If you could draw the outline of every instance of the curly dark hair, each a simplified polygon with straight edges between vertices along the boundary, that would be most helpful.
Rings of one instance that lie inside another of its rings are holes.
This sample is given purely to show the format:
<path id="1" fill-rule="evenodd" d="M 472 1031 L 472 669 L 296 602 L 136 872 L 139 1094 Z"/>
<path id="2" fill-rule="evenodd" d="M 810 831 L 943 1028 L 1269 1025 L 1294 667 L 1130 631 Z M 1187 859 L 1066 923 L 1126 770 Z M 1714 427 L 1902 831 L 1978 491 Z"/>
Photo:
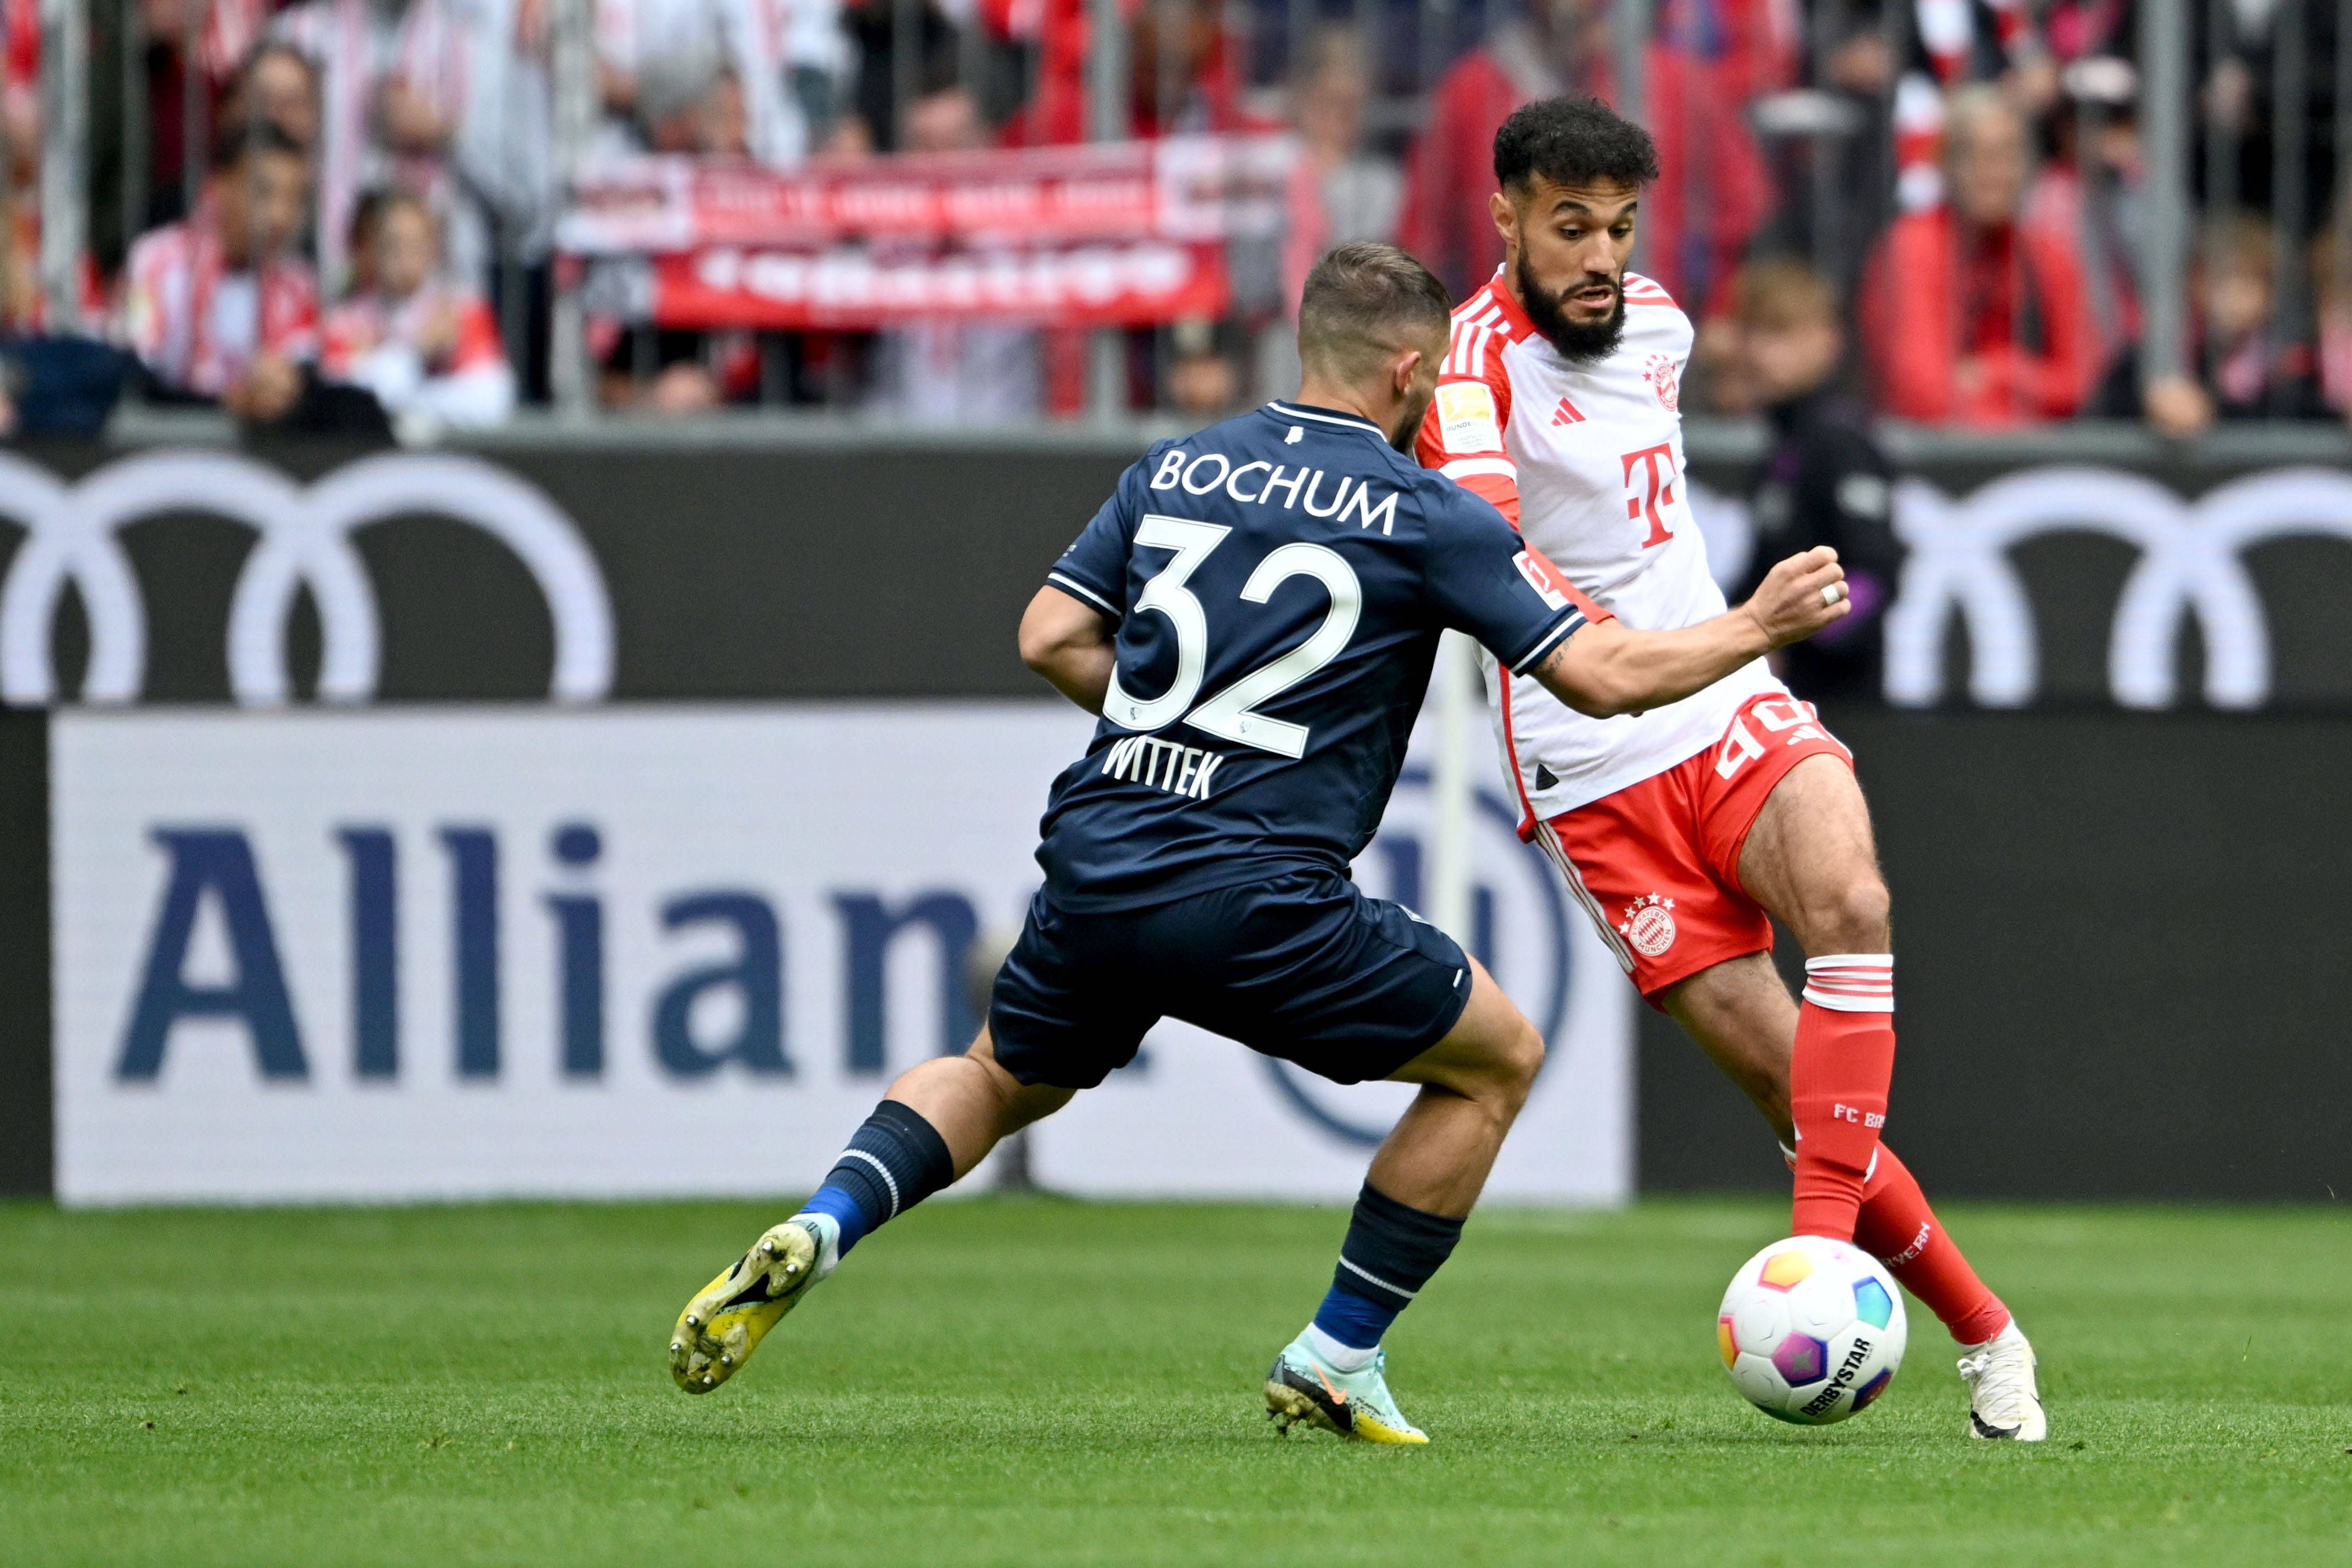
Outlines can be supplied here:
<path id="1" fill-rule="evenodd" d="M 1538 174 L 1555 184 L 1575 186 L 1612 183 L 1638 189 L 1660 177 L 1656 144 L 1646 131 L 1591 97 L 1569 96 L 1530 102 L 1511 114 L 1496 134 L 1493 150 L 1495 175 L 1505 190 L 1524 189 L 1532 175 Z"/>

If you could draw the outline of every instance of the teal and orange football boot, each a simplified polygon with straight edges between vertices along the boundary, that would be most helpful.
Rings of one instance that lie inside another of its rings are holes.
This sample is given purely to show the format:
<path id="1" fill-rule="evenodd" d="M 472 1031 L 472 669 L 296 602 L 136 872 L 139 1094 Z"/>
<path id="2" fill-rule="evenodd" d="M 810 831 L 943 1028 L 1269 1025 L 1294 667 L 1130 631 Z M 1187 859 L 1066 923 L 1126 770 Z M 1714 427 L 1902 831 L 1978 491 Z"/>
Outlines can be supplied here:
<path id="1" fill-rule="evenodd" d="M 1402 1416 L 1384 1383 L 1385 1351 L 1377 1349 L 1367 1365 L 1354 1372 L 1339 1372 L 1318 1359 L 1303 1334 L 1282 1352 L 1269 1371 L 1265 1387 L 1267 1412 L 1279 1435 L 1286 1435 L 1292 1426 L 1302 1423 L 1350 1437 L 1379 1444 L 1422 1445 L 1430 1441 L 1425 1434 Z"/>

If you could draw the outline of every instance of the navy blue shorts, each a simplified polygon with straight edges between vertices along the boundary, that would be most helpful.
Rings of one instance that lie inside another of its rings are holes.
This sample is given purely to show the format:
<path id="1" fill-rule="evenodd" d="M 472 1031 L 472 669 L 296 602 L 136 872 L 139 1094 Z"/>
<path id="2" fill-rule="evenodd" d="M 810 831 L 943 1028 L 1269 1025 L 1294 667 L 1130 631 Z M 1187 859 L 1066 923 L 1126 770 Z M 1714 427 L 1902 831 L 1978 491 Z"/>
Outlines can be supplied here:
<path id="1" fill-rule="evenodd" d="M 1081 913 L 1058 908 L 1042 890 L 994 985 L 989 1021 L 996 1060 L 1023 1082 L 1089 1089 L 1133 1058 L 1144 1035 L 1163 1017 L 1175 1017 L 1342 1084 L 1385 1078 L 1450 1032 L 1467 1002 L 1472 984 L 1468 960 L 1453 939 L 1393 903 L 1371 898 L 1334 872 L 1299 871 L 1139 909 Z"/>

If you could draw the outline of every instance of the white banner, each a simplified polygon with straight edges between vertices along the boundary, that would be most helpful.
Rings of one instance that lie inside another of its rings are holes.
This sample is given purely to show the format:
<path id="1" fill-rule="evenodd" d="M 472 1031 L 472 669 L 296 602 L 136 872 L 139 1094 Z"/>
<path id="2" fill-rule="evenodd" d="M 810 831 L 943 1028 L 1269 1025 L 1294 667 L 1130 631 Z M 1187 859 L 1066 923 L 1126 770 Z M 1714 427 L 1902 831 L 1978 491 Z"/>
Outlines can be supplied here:
<path id="1" fill-rule="evenodd" d="M 59 713 L 52 735 L 58 1196 L 68 1203 L 785 1193 L 813 1187 L 895 1071 L 969 1040 L 968 956 L 1013 933 L 1039 877 L 1030 855 L 1048 780 L 1084 744 L 1089 720 L 1047 703 L 594 710 L 383 709 L 362 713 Z M 1034 1168 L 1048 1186 L 1087 1194 L 1347 1197 L 1402 1099 L 1393 1085 L 1341 1090 L 1184 1026 L 1162 1024 L 1139 1061 L 1036 1131 Z M 1496 1196 L 1603 1203 L 1630 1193 L 1633 994 L 1541 860 L 1514 838 L 1504 801 L 1483 797 L 1477 841 L 1479 948 L 1553 1045 L 1550 1063 L 1494 1176 Z M 1372 892 L 1417 897 L 1425 793 L 1414 770 L 1358 874 Z"/>

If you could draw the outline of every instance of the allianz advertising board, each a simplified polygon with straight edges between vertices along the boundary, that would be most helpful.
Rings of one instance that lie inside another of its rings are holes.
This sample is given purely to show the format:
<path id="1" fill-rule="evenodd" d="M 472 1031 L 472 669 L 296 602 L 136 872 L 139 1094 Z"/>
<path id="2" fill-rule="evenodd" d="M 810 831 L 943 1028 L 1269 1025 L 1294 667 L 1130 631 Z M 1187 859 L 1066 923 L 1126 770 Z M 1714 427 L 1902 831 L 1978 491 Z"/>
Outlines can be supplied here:
<path id="1" fill-rule="evenodd" d="M 968 974 L 1013 933 L 1039 879 L 1031 853 L 1047 782 L 1087 738 L 1084 716 L 1042 702 L 572 709 L 406 708 L 339 712 L 59 711 L 52 740 L 58 1195 L 66 1202 L 385 1200 L 505 1195 L 777 1194 L 811 1188 L 896 1071 L 967 1042 L 976 1021 Z M 1403 1098 L 1396 1085 L 1337 1088 L 1180 1024 L 1162 1023 L 1138 1061 L 1036 1131 L 1032 1171 L 1048 1187 L 1090 1194 L 1347 1197 Z M 1494 1176 L 1496 1196 L 1603 1203 L 1627 1196 L 1631 1175 L 1633 993 L 1496 794 L 1479 800 L 1473 943 L 1553 1043 L 1550 1063 Z M 1416 766 L 1357 873 L 1370 890 L 1419 897 L 1428 800 Z"/>

